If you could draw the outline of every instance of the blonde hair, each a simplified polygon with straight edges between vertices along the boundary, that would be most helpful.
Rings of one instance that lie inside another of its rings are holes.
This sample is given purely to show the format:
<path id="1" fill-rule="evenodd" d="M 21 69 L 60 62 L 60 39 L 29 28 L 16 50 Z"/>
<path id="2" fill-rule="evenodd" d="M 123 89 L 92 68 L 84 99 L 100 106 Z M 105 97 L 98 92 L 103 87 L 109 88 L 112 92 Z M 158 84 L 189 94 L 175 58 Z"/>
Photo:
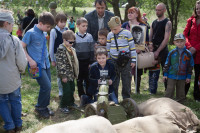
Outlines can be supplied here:
<path id="1" fill-rule="evenodd" d="M 97 57 L 97 55 L 104 55 L 108 56 L 108 54 L 106 48 L 102 47 L 98 47 L 100 48 L 97 48 L 95 53 L 95 57 Z"/>
<path id="2" fill-rule="evenodd" d="M 81 17 L 77 19 L 76 24 L 79 25 L 82 23 L 88 23 L 87 19 L 83 17 Z"/>

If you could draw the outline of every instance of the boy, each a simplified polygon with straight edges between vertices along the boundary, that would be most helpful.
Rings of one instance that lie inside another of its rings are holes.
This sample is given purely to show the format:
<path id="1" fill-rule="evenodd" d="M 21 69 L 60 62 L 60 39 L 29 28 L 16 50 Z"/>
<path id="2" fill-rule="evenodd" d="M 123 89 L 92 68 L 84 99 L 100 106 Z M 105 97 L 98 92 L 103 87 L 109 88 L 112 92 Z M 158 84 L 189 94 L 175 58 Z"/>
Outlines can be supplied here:
<path id="1" fill-rule="evenodd" d="M 39 117 L 45 118 L 49 118 L 50 115 L 53 115 L 53 112 L 48 108 L 46 107 L 48 106 L 50 101 L 51 83 L 50 63 L 49 61 L 47 48 L 46 45 L 46 40 L 45 36 L 43 32 L 48 32 L 54 24 L 54 18 L 52 14 L 48 12 L 43 12 L 39 17 L 38 24 L 36 25 L 25 34 L 22 41 L 22 45 L 23 45 L 28 62 L 31 68 L 35 68 L 37 67 L 37 63 L 41 65 L 42 69 L 42 76 L 36 79 L 39 85 L 40 85 L 40 89 L 38 99 L 37 105 L 35 107 L 35 111 L 38 113 Z M 44 53 L 43 56 L 42 58 L 42 53 Z"/>
<path id="2" fill-rule="evenodd" d="M 185 98 L 185 82 L 188 83 L 191 81 L 192 69 L 194 65 L 194 61 L 192 55 L 189 50 L 186 49 L 185 45 L 186 41 L 184 35 L 182 34 L 176 34 L 174 38 L 174 43 L 176 46 L 176 48 L 171 51 L 170 52 L 165 63 L 164 70 L 164 75 L 163 79 L 164 81 L 167 80 L 167 88 L 165 94 L 166 97 L 173 98 L 175 87 L 176 85 L 176 100 L 181 103 L 184 102 Z"/>
<path id="3" fill-rule="evenodd" d="M 130 31 L 126 30 L 121 28 L 121 22 L 119 17 L 117 16 L 113 17 L 112 17 L 108 23 L 109 26 L 111 30 L 107 37 L 107 46 L 106 46 L 108 53 L 108 58 L 111 58 L 115 65 L 116 73 L 117 74 L 116 79 L 113 84 L 114 88 L 116 89 L 115 93 L 118 98 L 118 88 L 120 80 L 120 76 L 121 74 L 122 82 L 122 95 L 123 99 L 128 98 L 130 98 L 131 90 L 131 81 L 132 77 L 131 72 L 131 68 L 133 68 L 135 67 L 136 57 L 136 52 L 134 43 L 132 35 Z M 129 58 L 131 58 L 131 60 L 127 60 L 127 57 L 123 56 L 122 58 L 123 54 L 128 54 Z M 123 60 L 119 60 L 120 58 L 118 59 L 120 53 L 122 54 L 121 59 Z M 124 57 L 125 57 L 127 61 L 126 63 L 121 63 L 124 61 Z M 123 64 L 124 66 L 120 65 Z"/>
<path id="4" fill-rule="evenodd" d="M 118 104 L 118 100 L 115 94 L 114 90 L 113 83 L 116 77 L 115 69 L 113 64 L 109 61 L 107 61 L 108 54 L 107 53 L 106 48 L 100 47 L 99 49 L 98 47 L 95 53 L 95 57 L 97 61 L 98 62 L 93 63 L 90 67 L 89 76 L 90 82 L 88 90 L 88 95 L 82 95 L 80 105 L 80 107 L 88 103 L 94 102 L 97 100 L 97 96 L 99 89 L 98 91 L 98 86 L 101 81 L 100 79 L 103 77 L 107 77 L 105 78 L 110 80 L 108 80 L 109 88 L 109 99 L 117 104 Z"/>
<path id="5" fill-rule="evenodd" d="M 159 61 L 161 60 L 154 60 L 156 61 L 151 63 L 155 64 L 155 66 L 147 69 L 149 69 L 149 88 L 150 94 L 156 94 L 157 92 L 158 82 L 160 71 L 160 65 Z M 148 47 L 150 52 L 153 52 L 154 48 L 152 43 L 150 41 Z"/>
<path id="6" fill-rule="evenodd" d="M 74 79 L 79 77 L 78 76 L 79 70 L 78 66 L 78 61 L 75 50 L 72 46 L 74 44 L 75 40 L 75 36 L 73 31 L 69 30 L 68 31 L 64 31 L 62 35 L 63 40 L 63 44 L 60 45 L 57 51 L 56 56 L 57 66 L 58 76 L 61 80 L 61 81 L 63 88 L 63 95 L 60 104 L 60 111 L 64 113 L 69 113 L 69 111 L 68 107 L 71 106 L 76 106 L 74 102 L 74 94 L 75 88 Z"/>
<path id="7" fill-rule="evenodd" d="M 94 44 L 93 39 L 91 34 L 87 33 L 86 33 L 88 25 L 88 21 L 84 18 L 82 17 L 76 20 L 78 21 L 76 22 L 79 32 L 76 33 L 76 43 L 72 46 L 76 49 L 77 57 L 79 61 L 79 75 L 77 80 L 78 92 L 80 98 L 82 94 L 83 95 L 86 94 L 87 88 L 88 90 L 89 82 L 89 77 L 88 79 L 89 71 L 89 64 L 93 63 L 94 59 Z M 85 84 L 86 88 L 85 92 L 83 88 L 83 83 Z"/>
<path id="8" fill-rule="evenodd" d="M 64 26 L 66 26 L 67 16 L 63 13 L 58 13 L 55 18 L 56 25 L 55 28 L 52 29 L 50 33 L 50 46 L 49 50 L 51 61 L 52 66 L 55 67 L 56 65 L 55 54 L 59 45 L 63 43 L 62 34 L 62 33 L 68 29 Z M 62 87 L 61 83 L 60 78 L 57 78 L 57 82 L 59 90 L 59 98 L 61 99 L 63 93 L 62 91 Z"/>
<path id="9" fill-rule="evenodd" d="M 106 48 L 107 39 L 108 31 L 107 29 L 100 29 L 98 32 L 98 42 L 99 43 L 95 44 L 95 48 L 101 47 L 105 47 Z"/>
<path id="10" fill-rule="evenodd" d="M 20 73 L 26 72 L 25 71 L 25 70 L 27 63 L 26 57 L 24 51 L 18 38 L 9 34 L 12 32 L 14 23 L 14 19 L 11 12 L 7 10 L 0 10 L 0 63 L 0 76 L 1 74 L 0 83 L 0 115 L 5 123 L 4 128 L 7 132 L 15 133 L 16 132 L 20 132 L 22 125 L 21 113 L 22 113 L 21 95 L 20 90 L 21 82 Z"/>

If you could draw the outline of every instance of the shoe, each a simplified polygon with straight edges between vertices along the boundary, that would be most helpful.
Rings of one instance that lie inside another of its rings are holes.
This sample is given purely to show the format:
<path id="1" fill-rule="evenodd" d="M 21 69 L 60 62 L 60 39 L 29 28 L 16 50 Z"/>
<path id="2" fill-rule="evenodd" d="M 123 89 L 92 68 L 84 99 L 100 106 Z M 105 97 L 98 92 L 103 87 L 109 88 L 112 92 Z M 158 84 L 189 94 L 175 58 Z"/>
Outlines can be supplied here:
<path id="1" fill-rule="evenodd" d="M 70 106 L 76 108 L 78 107 L 78 105 L 74 103 L 74 104 Z"/>
<path id="2" fill-rule="evenodd" d="M 47 119 L 51 116 L 50 115 L 47 109 L 41 110 L 35 109 L 35 111 L 38 115 L 38 116 L 42 118 Z"/>
<path id="3" fill-rule="evenodd" d="M 68 114 L 70 112 L 68 108 L 66 107 L 62 108 L 60 108 L 60 111 L 65 114 Z"/>
<path id="4" fill-rule="evenodd" d="M 18 127 L 16 127 L 15 130 L 16 133 L 20 133 L 22 129 L 22 126 Z"/>
<path id="5" fill-rule="evenodd" d="M 12 130 L 7 130 L 6 133 L 16 133 L 14 129 L 10 129 Z"/>
<path id="6" fill-rule="evenodd" d="M 55 113 L 49 108 L 47 106 L 47 111 L 48 111 L 50 116 L 54 116 Z"/>

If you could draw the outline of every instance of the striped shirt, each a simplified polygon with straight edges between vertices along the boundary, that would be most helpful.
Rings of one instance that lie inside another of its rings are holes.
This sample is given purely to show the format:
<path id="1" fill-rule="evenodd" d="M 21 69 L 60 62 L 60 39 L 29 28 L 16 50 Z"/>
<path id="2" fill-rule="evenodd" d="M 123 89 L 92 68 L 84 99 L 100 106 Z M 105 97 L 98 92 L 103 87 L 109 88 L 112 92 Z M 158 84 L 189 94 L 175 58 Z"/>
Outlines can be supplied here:
<path id="1" fill-rule="evenodd" d="M 130 54 L 132 64 L 133 63 L 137 62 L 136 61 L 136 51 L 134 42 L 131 32 L 127 30 L 123 29 L 117 34 L 116 33 L 116 37 L 118 45 L 118 50 L 119 50 L 118 52 L 117 49 L 115 41 L 114 36 L 115 35 L 111 32 L 108 34 L 107 39 L 107 46 L 106 46 L 108 53 L 108 57 L 113 59 L 117 59 L 118 58 L 119 51 L 123 51 L 129 52 Z"/>

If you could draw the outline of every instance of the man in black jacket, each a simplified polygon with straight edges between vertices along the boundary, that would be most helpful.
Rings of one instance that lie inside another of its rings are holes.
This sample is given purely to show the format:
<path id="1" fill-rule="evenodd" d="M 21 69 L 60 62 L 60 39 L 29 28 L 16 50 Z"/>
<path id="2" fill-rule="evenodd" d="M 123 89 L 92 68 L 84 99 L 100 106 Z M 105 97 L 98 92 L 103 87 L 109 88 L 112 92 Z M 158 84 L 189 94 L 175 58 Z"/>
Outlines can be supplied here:
<path id="1" fill-rule="evenodd" d="M 107 24 L 111 17 L 115 16 L 114 15 L 113 13 L 106 10 L 105 11 L 106 7 L 106 1 L 104 0 L 95 0 L 95 5 L 96 9 L 86 14 L 85 17 L 87 19 L 88 23 L 88 27 L 87 32 L 91 34 L 93 37 L 94 41 L 97 41 L 98 39 L 98 31 L 103 28 L 105 28 L 109 30 L 110 32 L 109 26 L 108 28 L 108 24 Z"/>

